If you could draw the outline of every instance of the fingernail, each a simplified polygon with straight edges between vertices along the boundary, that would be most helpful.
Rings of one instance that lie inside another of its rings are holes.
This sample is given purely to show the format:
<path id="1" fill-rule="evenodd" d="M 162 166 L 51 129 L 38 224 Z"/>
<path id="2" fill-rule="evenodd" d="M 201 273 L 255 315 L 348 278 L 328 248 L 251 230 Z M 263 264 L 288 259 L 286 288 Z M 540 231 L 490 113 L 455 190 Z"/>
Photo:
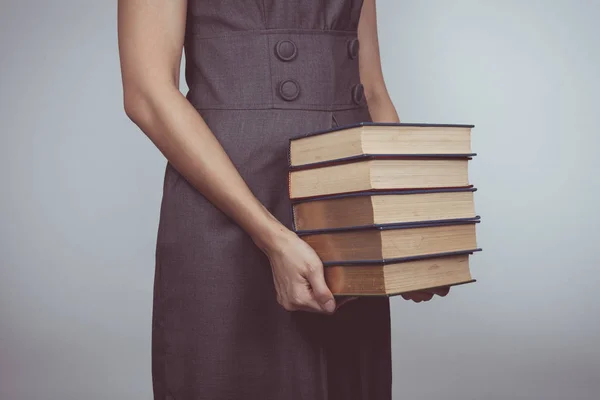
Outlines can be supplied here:
<path id="1" fill-rule="evenodd" d="M 331 300 L 327 301 L 324 306 L 325 311 L 331 313 L 335 311 L 335 302 L 332 298 Z"/>

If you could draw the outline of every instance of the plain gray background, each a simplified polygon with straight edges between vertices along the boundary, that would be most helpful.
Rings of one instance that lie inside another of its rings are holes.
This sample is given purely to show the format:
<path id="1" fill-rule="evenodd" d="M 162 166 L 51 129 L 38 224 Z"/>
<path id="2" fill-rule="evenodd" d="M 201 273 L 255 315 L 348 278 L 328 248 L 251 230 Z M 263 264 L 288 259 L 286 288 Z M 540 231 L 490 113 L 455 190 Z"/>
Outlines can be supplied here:
<path id="1" fill-rule="evenodd" d="M 599 261 L 600 151 L 600 54 L 599 1 L 578 0 L 442 0 L 414 1 L 378 0 L 378 18 L 383 66 L 390 93 L 404 122 L 475 123 L 473 146 L 478 155 L 471 164 L 471 180 L 478 188 L 475 204 L 483 222 L 478 226 L 479 243 L 484 250 L 473 257 L 473 272 L 479 283 L 457 288 L 446 298 L 420 305 L 393 298 L 394 370 L 394 399 L 571 399 L 600 399 Z M 115 1 L 1 0 L 0 5 L 0 151 L 0 400 L 63 400 L 150 399 L 150 320 L 155 238 L 165 160 L 123 113 L 117 43 Z"/>

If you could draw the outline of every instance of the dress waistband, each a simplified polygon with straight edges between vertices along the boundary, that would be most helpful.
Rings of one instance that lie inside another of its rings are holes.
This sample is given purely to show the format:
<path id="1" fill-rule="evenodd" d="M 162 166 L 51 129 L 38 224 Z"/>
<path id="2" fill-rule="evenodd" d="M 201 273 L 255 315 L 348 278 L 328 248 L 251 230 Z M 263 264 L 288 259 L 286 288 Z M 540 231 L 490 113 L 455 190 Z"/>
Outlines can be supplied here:
<path id="1" fill-rule="evenodd" d="M 191 31 L 186 39 L 185 53 L 186 57 L 186 78 L 189 90 L 186 96 L 197 109 L 271 109 L 341 110 L 366 107 L 364 90 L 359 78 L 358 57 L 359 41 L 354 31 L 279 30 L 241 31 L 218 37 L 202 37 Z"/>

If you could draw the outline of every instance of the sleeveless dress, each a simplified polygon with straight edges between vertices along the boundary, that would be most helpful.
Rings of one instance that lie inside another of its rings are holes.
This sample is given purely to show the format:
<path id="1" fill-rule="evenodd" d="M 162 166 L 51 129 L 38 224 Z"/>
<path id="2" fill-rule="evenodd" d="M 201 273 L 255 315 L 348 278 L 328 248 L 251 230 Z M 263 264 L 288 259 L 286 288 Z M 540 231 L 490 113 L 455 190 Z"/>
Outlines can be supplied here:
<path id="1" fill-rule="evenodd" d="M 154 400 L 390 400 L 392 384 L 389 299 L 385 298 L 362 298 L 347 304 L 331 316 L 305 312 L 287 312 L 277 302 L 269 261 L 243 230 L 193 188 L 171 165 L 167 162 L 157 239 L 152 329 L 152 373 Z M 257 198 L 286 226 L 293 227 L 288 192 L 288 138 L 340 125 L 371 120 L 359 76 L 357 27 L 363 0 L 188 0 L 185 45 L 187 98 L 208 124 Z"/>

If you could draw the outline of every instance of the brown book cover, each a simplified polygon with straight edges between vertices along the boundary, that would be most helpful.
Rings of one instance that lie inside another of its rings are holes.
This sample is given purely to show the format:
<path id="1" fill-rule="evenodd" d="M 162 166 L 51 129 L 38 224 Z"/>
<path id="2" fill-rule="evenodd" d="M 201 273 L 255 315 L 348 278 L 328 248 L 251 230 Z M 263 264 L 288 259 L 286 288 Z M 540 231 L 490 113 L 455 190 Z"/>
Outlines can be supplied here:
<path id="1" fill-rule="evenodd" d="M 399 223 L 436 222 L 458 220 L 468 218 L 475 218 L 474 194 L 476 188 L 459 188 L 422 190 L 367 191 L 315 197 L 310 199 L 300 199 L 292 202 L 293 220 L 293 228 L 298 232 L 325 229 L 338 229 Z"/>
<path id="2" fill-rule="evenodd" d="M 327 195 L 368 191 L 451 188 L 470 187 L 468 171 L 469 157 L 445 157 L 437 155 L 423 157 L 394 155 L 396 156 L 370 156 L 350 161 L 339 161 L 333 164 L 323 165 L 316 167 L 293 169 L 289 171 L 289 195 L 291 200 L 306 198 L 312 198 Z"/>
<path id="3" fill-rule="evenodd" d="M 299 232 L 299 236 L 313 248 L 325 265 L 346 265 L 388 263 L 412 260 L 420 258 L 478 251 L 476 232 L 476 224 L 480 222 L 480 217 L 476 218 L 445 222 L 378 225 L 366 228 L 360 227 L 342 229 Z"/>
<path id="4" fill-rule="evenodd" d="M 293 137 L 289 140 L 288 157 L 289 165 L 291 169 L 314 167 L 344 161 L 350 161 L 371 156 L 381 157 L 398 155 L 411 156 L 425 156 L 432 155 L 471 157 L 475 155 L 471 150 L 471 131 L 474 125 L 442 124 L 388 123 L 367 122 L 353 123 Z"/>
<path id="5" fill-rule="evenodd" d="M 477 282 L 472 276 L 469 264 L 469 254 L 459 254 L 442 257 L 431 257 L 396 263 L 364 265 L 332 265 L 325 268 L 325 279 L 330 289 L 335 296 L 393 296 L 405 293 L 442 287 L 462 285 Z"/>

